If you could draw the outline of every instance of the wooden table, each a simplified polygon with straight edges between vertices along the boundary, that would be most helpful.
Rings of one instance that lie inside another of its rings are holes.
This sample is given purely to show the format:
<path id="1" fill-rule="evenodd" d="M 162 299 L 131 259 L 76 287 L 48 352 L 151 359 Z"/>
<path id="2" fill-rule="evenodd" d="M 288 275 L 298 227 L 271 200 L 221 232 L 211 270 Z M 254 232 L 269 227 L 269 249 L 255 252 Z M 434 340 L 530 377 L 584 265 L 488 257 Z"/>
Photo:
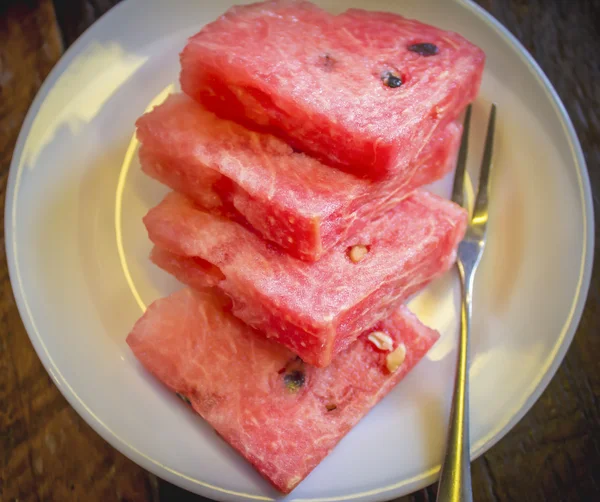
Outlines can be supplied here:
<path id="1" fill-rule="evenodd" d="M 65 401 L 44 370 L 29 341 L 13 300 L 2 242 L 1 250 L 0 413 L 0 501 L 77 501 L 100 502 L 194 501 L 207 500 L 183 491 L 151 475 L 121 455 L 92 431 Z M 500 443 L 472 464 L 475 501 L 600 501 L 600 269 L 596 266 L 584 316 L 568 355 L 547 390 L 529 413 Z M 600 194 L 600 2 L 593 0 L 479 0 L 480 4 L 507 26 L 526 46 L 550 78 L 567 107 L 584 147 L 596 203 Z M 12 152 L 23 118 L 41 83 L 66 48 L 96 19 L 118 1 L 109 0 L 0 0 L 0 155 L 1 193 L 3 200 Z M 434 487 L 399 500 L 406 501 L 427 501 L 436 499 Z"/>

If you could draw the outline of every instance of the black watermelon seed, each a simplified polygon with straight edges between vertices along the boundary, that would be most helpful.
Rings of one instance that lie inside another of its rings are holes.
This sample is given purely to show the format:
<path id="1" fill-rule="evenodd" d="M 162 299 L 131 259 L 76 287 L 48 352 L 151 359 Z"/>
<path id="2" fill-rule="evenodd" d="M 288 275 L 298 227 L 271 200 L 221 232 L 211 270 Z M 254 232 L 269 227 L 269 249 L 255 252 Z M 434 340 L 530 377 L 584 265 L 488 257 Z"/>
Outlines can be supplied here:
<path id="1" fill-rule="evenodd" d="M 403 82 L 402 81 L 401 77 L 398 76 L 388 71 L 389 72 L 384 72 L 382 75 L 382 80 L 384 84 L 385 85 L 391 88 L 396 88 L 401 86 Z"/>
<path id="2" fill-rule="evenodd" d="M 284 382 L 287 388 L 292 392 L 296 392 L 304 385 L 305 381 L 305 373 L 299 370 L 295 370 L 285 374 L 284 378 Z"/>
<path id="3" fill-rule="evenodd" d="M 191 405 L 191 401 L 187 397 L 180 393 L 176 393 L 179 398 L 183 400 L 186 404 Z"/>
<path id="4" fill-rule="evenodd" d="M 420 55 L 425 57 L 435 55 L 438 53 L 438 47 L 431 43 L 417 43 L 419 44 L 414 44 L 408 47 L 408 51 L 414 52 Z"/>
<path id="5" fill-rule="evenodd" d="M 321 59 L 321 63 L 323 68 L 327 71 L 331 71 L 335 65 L 336 61 L 331 55 L 327 53 L 323 55 L 322 55 L 320 59 Z"/>

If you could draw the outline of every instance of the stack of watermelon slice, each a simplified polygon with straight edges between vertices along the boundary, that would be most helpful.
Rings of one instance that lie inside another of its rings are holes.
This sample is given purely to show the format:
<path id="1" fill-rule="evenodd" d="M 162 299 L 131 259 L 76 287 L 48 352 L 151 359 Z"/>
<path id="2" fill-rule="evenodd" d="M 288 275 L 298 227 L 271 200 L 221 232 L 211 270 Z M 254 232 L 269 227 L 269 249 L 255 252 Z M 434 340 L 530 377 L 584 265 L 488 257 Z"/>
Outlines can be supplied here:
<path id="1" fill-rule="evenodd" d="M 391 14 L 351 10 L 335 16 L 303 1 L 278 0 L 233 8 L 191 38 L 182 53 L 181 92 L 138 120 L 139 155 L 144 172 L 174 190 L 143 219 L 154 247 L 151 260 L 189 287 L 151 305 L 129 334 L 128 343 L 142 364 L 165 384 L 188 399 L 194 409 L 279 490 L 288 493 L 332 450 L 339 440 L 426 354 L 439 335 L 419 322 L 402 303 L 451 267 L 467 221 L 463 209 L 420 188 L 446 175 L 454 166 L 462 128 L 456 120 L 478 93 L 484 62 L 484 53 L 461 36 Z"/>

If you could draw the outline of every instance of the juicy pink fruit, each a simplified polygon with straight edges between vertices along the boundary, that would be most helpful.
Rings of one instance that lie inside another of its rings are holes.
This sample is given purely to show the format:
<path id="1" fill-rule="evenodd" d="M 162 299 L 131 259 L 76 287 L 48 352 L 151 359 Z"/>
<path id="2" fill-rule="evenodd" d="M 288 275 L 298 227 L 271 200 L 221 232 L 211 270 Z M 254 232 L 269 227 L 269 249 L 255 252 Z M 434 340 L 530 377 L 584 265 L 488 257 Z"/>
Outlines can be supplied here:
<path id="1" fill-rule="evenodd" d="M 295 259 L 272 246 L 243 226 L 197 208 L 191 200 L 180 194 L 171 193 L 155 208 L 148 213 L 144 220 L 151 240 L 165 251 L 186 257 L 185 262 L 177 262 L 175 255 L 170 257 L 176 268 L 165 267 L 184 282 L 198 283 L 189 279 L 190 274 L 199 275 L 195 265 L 189 270 L 189 257 L 200 258 L 217 267 L 224 276 L 221 280 L 210 277 L 233 301 L 233 313 L 251 326 L 276 339 L 310 364 L 321 367 L 329 365 L 334 355 L 348 347 L 361 332 L 387 317 L 405 300 L 448 269 L 454 263 L 456 247 L 463 236 L 466 222 L 466 212 L 457 205 L 426 192 L 415 192 L 382 217 L 372 222 L 350 240 L 337 245 L 317 262 L 309 263 Z M 351 256 L 358 256 L 361 249 L 368 252 L 358 262 L 352 261 Z"/>
<path id="2" fill-rule="evenodd" d="M 225 277 L 219 268 L 200 258 L 192 256 L 183 256 L 174 254 L 162 248 L 155 246 L 152 250 L 150 256 L 151 261 L 164 270 L 165 270 L 189 286 L 196 289 L 203 289 L 217 286 Z"/>
<path id="3" fill-rule="evenodd" d="M 140 158 L 143 170 L 153 178 L 190 197 L 202 207 L 250 224 L 265 238 L 274 242 L 295 256 L 313 262 L 339 241 L 358 232 L 376 216 L 390 209 L 415 188 L 443 177 L 454 165 L 462 127 L 454 122 L 445 127 L 442 133 L 435 136 L 419 156 L 402 174 L 378 181 L 362 179 L 324 165 L 316 160 L 293 150 L 281 140 L 270 135 L 250 131 L 235 123 L 219 119 L 185 95 L 172 95 L 164 103 L 137 121 L 137 134 L 142 144 Z"/>
<path id="4" fill-rule="evenodd" d="M 437 340 L 438 334 L 420 323 L 406 308 L 402 307 L 374 329 L 384 331 L 392 338 L 394 349 L 403 343 L 407 351 L 404 362 L 391 374 L 386 365 L 386 352 L 376 349 L 364 333 L 350 348 L 341 353 L 328 368 L 318 369 L 305 365 L 284 347 L 258 336 L 252 329 L 224 311 L 221 300 L 212 293 L 183 290 L 151 305 L 127 338 L 127 342 L 140 362 L 161 381 L 174 391 L 188 398 L 194 410 L 278 489 L 285 493 L 290 491 L 313 470 L 351 428 L 407 374 Z"/>
<path id="5" fill-rule="evenodd" d="M 281 136 L 297 149 L 311 154 L 325 162 L 362 176 L 377 178 L 389 173 L 401 176 L 434 134 L 457 117 L 466 105 L 474 99 L 479 89 L 485 57 L 481 50 L 459 35 L 392 14 L 352 9 L 335 17 L 308 2 L 276 0 L 252 5 L 234 7 L 190 39 L 181 56 L 181 86 L 186 93 L 219 115 Z M 413 47 L 417 44 L 434 44 L 436 53 L 430 55 Z"/>

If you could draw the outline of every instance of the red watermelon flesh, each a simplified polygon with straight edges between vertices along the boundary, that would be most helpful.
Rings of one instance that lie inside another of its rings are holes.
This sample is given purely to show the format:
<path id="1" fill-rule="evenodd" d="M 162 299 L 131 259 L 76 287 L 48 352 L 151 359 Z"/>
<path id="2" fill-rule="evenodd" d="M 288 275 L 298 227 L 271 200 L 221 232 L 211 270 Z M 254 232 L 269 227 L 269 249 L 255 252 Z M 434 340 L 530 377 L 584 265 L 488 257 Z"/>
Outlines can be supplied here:
<path id="1" fill-rule="evenodd" d="M 181 56 L 181 84 L 183 91 L 219 115 L 279 135 L 297 149 L 310 154 L 327 163 L 362 176 L 376 178 L 389 173 L 402 177 L 411 164 L 435 133 L 457 118 L 460 113 L 477 95 L 482 75 L 485 57 L 483 52 L 460 35 L 396 15 L 352 9 L 335 17 L 308 2 L 276 0 L 267 2 L 234 7 L 190 39 Z"/>
<path id="2" fill-rule="evenodd" d="M 373 217 L 390 209 L 415 188 L 443 177 L 454 165 L 462 128 L 460 124 L 452 122 L 426 146 L 403 176 L 392 176 L 384 180 L 370 181 L 330 168 L 303 154 L 295 152 L 281 140 L 269 135 L 250 131 L 235 123 L 219 119 L 185 95 L 172 95 L 164 103 L 137 121 L 137 134 L 142 144 L 139 154 L 143 170 L 152 177 L 191 198 L 202 207 L 250 224 L 265 238 L 274 242 L 298 258 L 314 261 L 341 239 L 351 236 L 365 226 Z"/>
<path id="3" fill-rule="evenodd" d="M 393 210 L 371 223 L 351 239 L 337 245 L 317 262 L 309 263 L 293 258 L 266 242 L 243 226 L 200 209 L 189 198 L 172 192 L 155 208 L 151 209 L 144 219 L 150 238 L 156 245 L 176 255 L 200 258 L 217 267 L 224 276 L 217 286 L 232 299 L 234 314 L 253 327 L 276 339 L 310 364 L 321 367 L 328 365 L 334 355 L 348 346 L 363 331 L 389 315 L 398 305 L 448 269 L 454 262 L 456 248 L 464 233 L 467 213 L 457 205 L 426 192 L 418 191 L 406 198 Z M 356 262 L 350 260 L 356 245 L 365 246 L 366 256 Z M 187 273 L 178 279 L 188 283 Z M 185 272 L 187 263 L 179 268 Z"/>
<path id="4" fill-rule="evenodd" d="M 369 333 L 363 334 L 356 343 L 342 353 L 326 368 L 317 369 L 304 364 L 285 348 L 262 337 L 224 310 L 220 299 L 212 293 L 185 289 L 152 304 L 130 333 L 127 342 L 144 367 L 172 390 L 188 398 L 193 408 L 231 445 L 280 491 L 288 493 L 314 469 L 332 450 L 345 434 L 403 378 L 424 356 L 438 338 L 437 332 L 425 327 L 403 306 L 374 329 L 385 332 L 393 341 L 394 349 L 403 344 L 406 350 L 405 362 L 392 374 L 385 363 L 388 352 L 378 350 L 367 338 Z"/>
<path id="5" fill-rule="evenodd" d="M 203 289 L 217 286 L 225 277 L 219 268 L 204 260 L 198 257 L 176 255 L 162 248 L 155 246 L 152 250 L 150 256 L 151 261 L 161 268 L 169 272 L 177 278 L 185 278 L 185 283 L 195 289 Z"/>

